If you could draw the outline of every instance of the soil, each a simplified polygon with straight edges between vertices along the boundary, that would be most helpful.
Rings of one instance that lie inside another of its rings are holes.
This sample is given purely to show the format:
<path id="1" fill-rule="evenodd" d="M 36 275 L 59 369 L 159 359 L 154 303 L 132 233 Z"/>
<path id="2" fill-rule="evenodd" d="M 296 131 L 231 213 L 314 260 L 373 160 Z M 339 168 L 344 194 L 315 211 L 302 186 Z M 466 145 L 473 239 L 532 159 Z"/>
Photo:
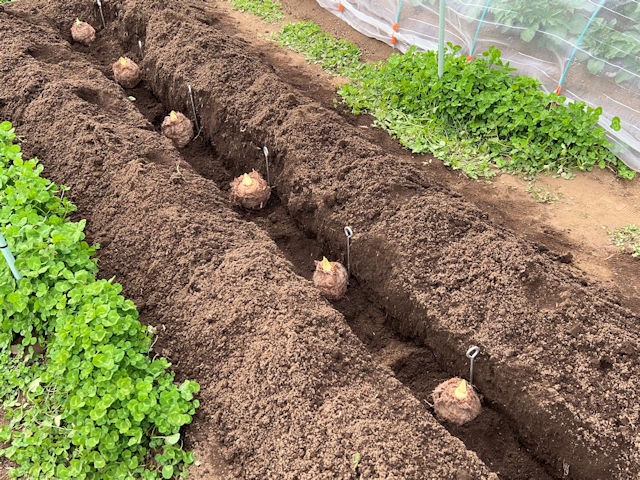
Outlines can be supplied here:
<path id="1" fill-rule="evenodd" d="M 48 177 L 70 186 L 91 240 L 101 242 L 100 263 L 104 277 L 116 276 L 139 307 L 144 321 L 160 327 L 156 351 L 171 358 L 179 379 L 190 377 L 202 383 L 201 407 L 186 439 L 204 465 L 193 470 L 195 478 L 492 478 L 492 470 L 507 478 L 635 479 L 638 474 L 638 397 L 633 380 L 638 374 L 638 316 L 623 306 L 619 295 L 582 275 L 564 252 L 553 251 L 495 223 L 490 216 L 441 183 L 434 171 L 396 154 L 389 141 L 348 115 L 323 108 L 324 89 L 297 89 L 307 76 L 273 63 L 268 55 L 240 39 L 232 18 L 199 1 L 114 1 L 106 4 L 108 26 L 91 49 L 69 43 L 68 25 L 78 16 L 99 26 L 97 10 L 82 1 L 17 1 L 0 14 L 0 31 L 10 42 L 0 61 L 0 115 L 16 123 L 28 153 L 44 159 Z M 437 424 L 428 405 L 430 389 L 447 377 L 466 374 L 465 349 L 472 343 L 483 347 L 474 379 L 488 409 L 469 426 L 448 430 L 465 441 L 467 448 Z M 274 198 L 268 210 L 256 215 L 230 209 L 224 190 L 232 177 L 263 164 L 261 146 L 271 149 Z M 354 226 L 352 285 L 347 298 L 330 306 L 307 281 L 321 252 L 340 260 L 344 250 L 343 226 Z M 169 108 L 189 112 L 186 84 L 193 85 L 203 130 L 198 140 L 181 152 L 158 134 L 159 121 Z M 123 54 L 141 61 L 137 40 L 143 40 L 146 85 L 126 93 L 114 84 L 108 63 Z M 350 467 L 355 452 L 363 454 L 357 471 Z"/>
<path id="2" fill-rule="evenodd" d="M 332 302 L 333 306 L 344 315 L 351 329 L 368 349 L 376 363 L 387 368 L 423 402 L 425 407 L 433 414 L 431 394 L 438 384 L 450 378 L 450 374 L 441 367 L 434 352 L 394 332 L 383 306 L 377 305 L 374 297 L 360 285 L 357 279 L 352 278 L 345 298 Z M 541 480 L 555 478 L 545 470 L 540 460 L 534 458 L 520 442 L 508 419 L 490 406 L 485 406 L 479 418 L 465 426 L 459 427 L 445 422 L 444 426 L 453 435 L 461 439 L 469 449 L 475 452 L 501 479 L 520 480 L 534 479 Z M 296 273 L 302 277 L 312 280 L 314 260 L 322 257 L 329 247 L 310 235 L 306 235 L 287 212 L 286 208 L 276 197 L 265 210 L 245 216 L 266 232 L 276 243 L 286 258 L 290 260 Z M 216 181 L 222 190 L 229 189 L 225 181 L 234 175 L 233 164 L 225 165 L 222 159 L 211 156 L 194 155 L 193 150 L 206 150 L 206 146 L 195 144 L 190 152 L 183 152 L 185 159 L 202 175 Z"/>
<path id="3" fill-rule="evenodd" d="M 411 155 L 383 131 L 370 127 L 374 119 L 367 115 L 353 116 L 339 104 L 336 109 L 348 122 L 361 128 L 361 133 L 399 159 L 421 165 L 433 178 L 459 193 L 487 213 L 492 221 L 515 231 L 524 237 L 559 252 L 572 255 L 573 263 L 592 277 L 619 290 L 623 304 L 636 312 L 640 312 L 640 261 L 620 251 L 610 243 L 609 232 L 632 223 L 638 223 L 640 218 L 640 182 L 619 179 L 610 171 L 577 172 L 574 179 L 568 180 L 541 175 L 534 181 L 503 173 L 489 183 L 471 180 L 443 165 L 441 161 L 429 155 Z M 216 7 L 227 15 L 236 36 L 249 42 L 271 64 L 276 66 L 277 72 L 285 81 L 328 108 L 334 109 L 335 87 L 348 80 L 328 74 L 318 66 L 307 64 L 302 55 L 278 47 L 269 37 L 281 27 L 277 24 L 266 24 L 257 17 L 232 10 L 228 2 L 216 2 Z M 355 44 L 363 53 L 363 58 L 368 61 L 382 60 L 394 51 L 390 46 L 361 34 L 311 0 L 290 1 L 284 0 L 283 5 L 288 14 L 286 21 L 312 20 L 333 35 Z M 545 204 L 530 195 L 531 188 L 550 194 L 558 200 Z M 574 83 L 573 74 L 571 69 L 567 85 Z"/>
<path id="4" fill-rule="evenodd" d="M 114 83 L 106 60 L 119 45 L 100 33 L 93 50 L 68 44 L 66 29 L 51 23 L 47 13 L 62 12 L 89 18 L 79 5 L 18 2 L 0 12 L 0 33 L 10 44 L 0 55 L 0 116 L 12 119 L 24 141 L 25 155 L 43 158 L 46 176 L 71 187 L 71 198 L 79 207 L 77 218 L 86 217 L 88 239 L 103 245 L 98 256 L 103 277 L 117 277 L 140 310 L 142 321 L 157 327 L 156 353 L 168 357 L 179 380 L 194 379 L 201 383 L 200 407 L 192 425 L 186 429 L 186 447 L 194 449 L 201 466 L 193 467 L 192 478 L 206 479 L 418 478 L 497 478 L 464 444 L 447 433 L 418 399 L 387 370 L 375 363 L 339 313 L 303 278 L 298 275 L 267 233 L 229 206 L 226 193 L 194 170 L 184 159 L 199 165 L 214 157 L 210 145 L 197 141 L 181 152 L 158 133 L 159 121 L 166 110 L 144 87 L 125 92 Z M 232 178 L 221 171 L 207 175 L 224 183 Z M 354 453 L 362 454 L 357 470 L 351 466 Z"/>
<path id="5" fill-rule="evenodd" d="M 451 376 L 438 365 L 434 352 L 398 335 L 390 328 L 388 319 L 383 307 L 376 304 L 375 299 L 359 285 L 358 280 L 353 278 L 347 296 L 339 301 L 332 302 L 333 306 L 343 314 L 351 329 L 368 349 L 376 363 L 385 367 L 413 392 L 429 412 L 433 413 L 431 394 L 437 385 Z M 463 427 L 444 422 L 444 426 L 453 435 L 459 438 L 487 464 L 501 479 L 520 480 L 532 479 L 543 480 L 553 478 L 519 441 L 517 435 L 506 418 L 490 406 L 486 406 L 477 420 Z M 306 236 L 276 196 L 266 208 L 257 212 L 248 212 L 237 209 L 244 219 L 254 223 L 274 240 L 282 253 L 291 263 L 296 274 L 311 281 L 313 272 L 314 260 L 322 257 L 328 247 L 312 236 Z M 198 140 L 181 152 L 184 159 L 202 176 L 216 182 L 221 191 L 229 192 L 229 179 L 240 172 L 234 172 L 234 163 L 216 156 L 212 148 L 202 140 Z M 136 91 L 136 105 L 144 116 L 157 127 L 160 123 L 163 110 L 157 107 L 161 104 L 145 86 Z"/>

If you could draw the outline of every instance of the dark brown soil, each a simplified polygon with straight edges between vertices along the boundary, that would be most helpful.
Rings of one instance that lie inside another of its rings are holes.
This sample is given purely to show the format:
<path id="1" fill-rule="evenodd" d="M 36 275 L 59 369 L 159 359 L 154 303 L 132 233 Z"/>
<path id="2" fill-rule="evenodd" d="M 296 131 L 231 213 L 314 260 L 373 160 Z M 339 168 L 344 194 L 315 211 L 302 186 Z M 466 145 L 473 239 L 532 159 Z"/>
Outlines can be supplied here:
<path id="1" fill-rule="evenodd" d="M 209 146 L 197 142 L 181 153 L 156 131 L 161 108 L 144 88 L 126 92 L 114 84 L 105 66 L 96 60 L 115 46 L 104 41 L 93 51 L 67 43 L 63 15 L 97 19 L 78 5 L 16 2 L 0 13 L 0 36 L 8 41 L 0 56 L 0 117 L 12 120 L 23 138 L 26 155 L 37 155 L 43 160 L 47 177 L 70 186 L 72 199 L 79 205 L 78 215 L 87 218 L 88 238 L 103 245 L 99 255 L 102 276 L 118 278 L 141 311 L 141 320 L 157 326 L 158 340 L 154 350 L 170 359 L 179 379 L 192 378 L 201 383 L 201 406 L 192 425 L 187 430 L 187 446 L 194 449 L 203 466 L 194 467 L 192 478 L 292 479 L 363 478 L 496 479 L 486 466 L 458 440 L 447 433 L 416 398 L 390 372 L 375 363 L 339 313 L 303 278 L 297 275 L 271 238 L 257 225 L 229 207 L 226 194 L 183 161 L 187 155 L 195 164 L 203 164 L 213 155 Z M 362 455 L 357 471 L 351 467 L 354 453 Z M 113 10 L 107 9 L 108 20 L 113 21 Z M 222 173 L 207 175 L 222 180 Z"/>
<path id="2" fill-rule="evenodd" d="M 442 367 L 433 351 L 400 336 L 391 329 L 389 319 L 382 306 L 376 304 L 375 298 L 359 284 L 358 279 L 352 278 L 346 297 L 333 303 L 334 307 L 342 313 L 353 331 L 367 348 L 376 362 L 392 371 L 396 378 L 409 387 L 416 397 L 432 412 L 431 395 L 436 385 L 451 377 Z M 485 406 L 479 418 L 469 424 L 462 427 L 444 423 L 448 431 L 459 438 L 504 480 L 553 479 L 521 444 L 507 419 L 490 406 Z M 287 212 L 277 196 L 267 208 L 257 213 L 246 214 L 245 218 L 253 222 L 269 234 L 292 265 L 298 275 L 311 280 L 313 272 L 313 261 L 321 258 L 328 248 L 322 241 L 304 233 Z M 193 145 L 190 151 L 183 152 L 184 157 L 204 176 L 215 180 L 223 190 L 227 187 L 226 180 L 234 175 L 233 165 L 225 165 L 222 160 L 211 155 L 205 156 L 194 154 L 196 150 L 206 148 L 201 143 Z"/>
<path id="3" fill-rule="evenodd" d="M 411 340 L 403 339 L 391 329 L 384 308 L 376 303 L 354 278 L 351 282 L 347 297 L 333 304 L 344 316 L 352 330 L 365 345 L 377 363 L 389 368 L 400 381 L 409 387 L 418 399 L 423 401 L 424 408 L 432 412 L 431 395 L 436 385 L 450 377 L 440 366 L 431 350 L 415 345 Z M 443 423 L 449 432 L 459 438 L 504 480 L 551 479 L 547 473 L 519 442 L 508 421 L 488 405 L 477 420 L 464 427 Z M 291 261 L 294 272 L 310 281 L 312 277 L 314 260 L 321 258 L 326 247 L 322 242 L 311 235 L 305 235 L 276 196 L 264 210 L 248 212 L 236 209 L 246 220 L 254 223 L 272 238 L 286 258 Z M 234 162 L 217 157 L 213 149 L 203 140 L 199 139 L 180 152 L 183 158 L 204 177 L 214 181 L 223 192 L 229 191 L 229 180 L 242 172 L 234 170 Z M 158 130 L 163 117 L 164 107 L 144 84 L 136 90 L 127 90 L 134 95 L 138 109 Z M 115 53 L 110 56 L 98 59 L 105 65 Z"/>
<path id="4" fill-rule="evenodd" d="M 612 246 L 607 232 L 636 221 L 640 216 L 640 183 L 622 180 L 609 171 L 578 172 L 576 178 L 567 180 L 545 175 L 536 178 L 536 186 L 562 196 L 559 202 L 541 203 L 528 192 L 530 184 L 526 179 L 504 174 L 487 183 L 475 181 L 445 166 L 442 161 L 429 155 L 411 154 L 385 132 L 372 126 L 372 117 L 365 115 L 354 116 L 340 103 L 336 104 L 335 86 L 347 80 L 327 74 L 318 65 L 307 63 L 302 55 L 280 47 L 269 36 L 281 27 L 263 22 L 255 15 L 237 12 L 226 1 L 217 1 L 215 6 L 229 17 L 224 22 L 224 29 L 247 41 L 261 58 L 275 67 L 275 71 L 283 80 L 329 109 L 335 109 L 351 124 L 357 126 L 364 137 L 381 146 L 399 160 L 414 163 L 427 172 L 430 178 L 449 187 L 488 214 L 491 222 L 507 227 L 526 239 L 540 243 L 561 254 L 571 253 L 573 263 L 594 279 L 619 291 L 621 304 L 640 314 L 640 259 L 634 259 Z M 312 20 L 328 31 L 355 44 L 363 53 L 363 59 L 368 61 L 386 58 L 392 51 L 390 46 L 365 36 L 347 25 L 342 19 L 319 7 L 316 0 L 285 1 L 283 5 L 287 13 L 286 21 Z"/>
<path id="5" fill-rule="evenodd" d="M 305 252 L 300 262 L 322 250 L 339 259 L 344 249 L 343 225 L 354 227 L 352 292 L 339 308 L 378 362 L 389 367 L 422 400 L 444 375 L 466 375 L 465 349 L 473 343 L 482 347 L 474 382 L 491 406 L 480 428 L 456 432 L 496 470 L 521 468 L 532 478 L 544 478 L 539 466 L 523 457 L 491 459 L 501 447 L 521 440 L 550 465 L 553 477 L 635 479 L 638 474 L 638 394 L 633 380 L 638 376 L 638 317 L 620 306 L 616 296 L 565 264 L 566 259 L 491 223 L 485 214 L 414 166 L 388 155 L 335 112 L 327 110 L 292 87 L 243 41 L 227 36 L 225 19 L 201 2 L 127 0 L 108 3 L 108 29 L 99 33 L 95 49 L 67 45 L 67 23 L 80 15 L 98 25 L 97 11 L 86 3 L 56 0 L 44 4 L 22 0 L 0 13 L 0 31 L 11 43 L 0 55 L 0 114 L 16 123 L 29 151 L 46 159 L 48 176 L 73 186 L 74 198 L 87 218 L 90 237 L 107 245 L 100 257 L 105 275 L 116 275 L 140 306 L 145 320 L 160 327 L 159 352 L 170 356 L 178 373 L 203 383 L 202 404 L 190 438 L 212 470 L 199 478 L 350 478 L 486 478 L 488 470 L 440 427 L 424 407 L 385 368 L 376 366 L 338 314 L 300 277 L 279 250 Z M 250 222 L 230 210 L 215 183 L 200 177 L 137 110 L 148 102 L 147 118 L 156 118 L 152 95 L 136 92 L 137 106 L 114 84 L 98 59 L 110 56 L 116 40 L 125 54 L 136 56 L 137 40 L 144 40 L 146 82 L 167 108 L 188 111 L 186 84 L 193 84 L 205 137 L 215 148 L 196 142 L 185 155 L 208 179 L 225 180 L 210 157 L 222 157 L 233 174 L 262 165 L 262 144 L 274 151 L 272 178 L 281 207 Z M 357 451 L 364 455 L 357 473 L 350 470 L 350 458 Z M 297 224 L 287 227 L 285 211 Z M 298 228 L 307 236 L 294 241 Z"/>
<path id="6" fill-rule="evenodd" d="M 620 306 L 614 294 L 584 279 L 580 273 L 565 264 L 566 257 L 551 253 L 489 223 L 483 213 L 431 179 L 414 165 L 402 164 L 362 138 L 357 129 L 288 86 L 270 65 L 258 61 L 245 42 L 222 35 L 194 11 L 186 15 L 166 11 L 146 17 L 146 69 L 151 88 L 166 104 L 187 105 L 184 84 L 194 85 L 206 134 L 218 151 L 236 162 L 236 169 L 245 170 L 262 163 L 260 149 L 265 143 L 275 152 L 274 171 L 278 194 L 298 223 L 324 240 L 338 253 L 343 247 L 342 227 L 350 223 L 355 229 L 353 267 L 356 277 L 386 305 L 398 331 L 432 347 L 450 371 L 462 371 L 467 365 L 462 354 L 470 344 L 479 344 L 484 350 L 478 366 L 478 385 L 482 393 L 517 423 L 519 434 L 562 475 L 567 468 L 573 478 L 632 477 L 638 472 L 635 430 L 637 394 L 631 380 L 639 368 L 636 355 L 638 318 Z M 122 5 L 123 19 L 140 14 L 141 9 Z"/>

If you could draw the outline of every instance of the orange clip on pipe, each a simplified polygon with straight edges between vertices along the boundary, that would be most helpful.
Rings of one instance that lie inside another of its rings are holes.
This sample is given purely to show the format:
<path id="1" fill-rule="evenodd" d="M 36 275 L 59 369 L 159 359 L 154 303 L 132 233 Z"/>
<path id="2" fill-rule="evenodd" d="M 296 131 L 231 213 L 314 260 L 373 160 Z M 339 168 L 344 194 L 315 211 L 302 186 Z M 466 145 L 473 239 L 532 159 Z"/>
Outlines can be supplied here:
<path id="1" fill-rule="evenodd" d="M 345 11 L 344 10 L 344 6 L 340 3 L 338 7 L 338 10 L 341 12 Z"/>
<path id="2" fill-rule="evenodd" d="M 392 36 L 391 39 L 391 44 L 394 45 L 397 43 L 397 38 L 394 36 Z"/>
<path id="3" fill-rule="evenodd" d="M 394 23 L 392 29 L 393 27 L 393 30 L 397 32 L 398 28 L 398 23 L 396 23 L 398 22 Z"/>
<path id="4" fill-rule="evenodd" d="M 471 62 L 473 58 L 472 55 L 468 55 L 466 58 L 467 63 L 468 62 Z"/>
<path id="5" fill-rule="evenodd" d="M 555 93 L 558 95 L 560 95 L 560 93 L 562 90 L 562 86 L 560 85 L 556 88 Z M 558 104 L 558 103 L 554 101 L 552 104 L 553 106 L 557 106 Z"/>

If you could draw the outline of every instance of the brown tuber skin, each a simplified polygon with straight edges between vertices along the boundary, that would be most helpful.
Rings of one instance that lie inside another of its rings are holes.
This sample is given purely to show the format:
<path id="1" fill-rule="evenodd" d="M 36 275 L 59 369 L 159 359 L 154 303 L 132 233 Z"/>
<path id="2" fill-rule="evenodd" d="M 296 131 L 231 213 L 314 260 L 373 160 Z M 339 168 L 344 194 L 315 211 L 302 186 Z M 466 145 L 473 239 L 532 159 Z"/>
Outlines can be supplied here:
<path id="1" fill-rule="evenodd" d="M 479 414 L 481 410 L 480 400 L 473 387 L 468 385 L 465 380 L 455 377 L 440 384 L 436 387 L 432 395 L 434 402 L 434 409 L 438 417 L 460 426 L 476 418 Z"/>
<path id="2" fill-rule="evenodd" d="M 313 280 L 314 284 L 323 294 L 326 298 L 334 300 L 342 298 L 345 294 L 347 290 L 348 278 L 348 273 L 344 266 L 338 262 L 329 262 L 324 256 L 322 261 L 316 261 L 316 269 L 313 275 Z"/>
<path id="3" fill-rule="evenodd" d="M 168 116 L 166 116 L 162 124 L 162 132 L 167 138 L 171 139 L 178 148 L 183 148 L 192 140 L 194 133 L 192 122 L 186 116 L 179 112 L 172 111 Z"/>
<path id="4" fill-rule="evenodd" d="M 95 29 L 89 24 L 76 19 L 76 20 L 71 28 L 71 34 L 74 41 L 88 46 L 92 44 L 95 41 L 96 35 Z"/>
<path id="5" fill-rule="evenodd" d="M 270 197 L 271 190 L 267 183 L 257 171 L 253 170 L 251 173 L 242 175 L 234 179 L 230 184 L 231 185 L 230 200 L 234 203 L 248 209 L 261 209 L 267 202 Z"/>
<path id="6" fill-rule="evenodd" d="M 115 80 L 123 87 L 128 89 L 135 88 L 139 83 L 141 79 L 141 72 L 139 66 L 132 60 L 126 57 L 122 57 L 112 65 Z"/>

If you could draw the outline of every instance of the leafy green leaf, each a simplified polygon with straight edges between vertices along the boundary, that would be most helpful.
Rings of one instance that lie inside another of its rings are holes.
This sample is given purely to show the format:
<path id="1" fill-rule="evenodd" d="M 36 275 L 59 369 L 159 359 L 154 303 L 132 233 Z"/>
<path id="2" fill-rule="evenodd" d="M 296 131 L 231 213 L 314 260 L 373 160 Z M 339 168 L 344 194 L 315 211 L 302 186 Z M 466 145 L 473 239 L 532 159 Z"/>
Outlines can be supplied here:
<path id="1" fill-rule="evenodd" d="M 164 479 L 169 479 L 173 476 L 174 468 L 172 465 L 165 465 L 162 469 L 162 475 Z"/>
<path id="2" fill-rule="evenodd" d="M 537 28 L 532 27 L 524 30 L 521 32 L 520 37 L 524 42 L 530 42 L 534 37 L 537 31 Z"/>
<path id="3" fill-rule="evenodd" d="M 619 131 L 621 128 L 621 122 L 619 117 L 615 116 L 612 120 L 610 126 L 610 128 L 614 130 L 615 131 Z"/>
<path id="4" fill-rule="evenodd" d="M 627 71 L 623 70 L 619 70 L 615 77 L 615 80 L 618 84 L 631 79 L 635 76 L 633 74 Z"/>
<path id="5" fill-rule="evenodd" d="M 591 58 L 587 63 L 587 68 L 591 74 L 596 75 L 601 72 L 605 65 L 605 62 L 602 60 L 594 58 Z"/>
<path id="6" fill-rule="evenodd" d="M 165 442 L 169 445 L 173 445 L 177 443 L 179 441 L 180 437 L 180 433 L 175 433 L 175 434 L 165 437 Z"/>

